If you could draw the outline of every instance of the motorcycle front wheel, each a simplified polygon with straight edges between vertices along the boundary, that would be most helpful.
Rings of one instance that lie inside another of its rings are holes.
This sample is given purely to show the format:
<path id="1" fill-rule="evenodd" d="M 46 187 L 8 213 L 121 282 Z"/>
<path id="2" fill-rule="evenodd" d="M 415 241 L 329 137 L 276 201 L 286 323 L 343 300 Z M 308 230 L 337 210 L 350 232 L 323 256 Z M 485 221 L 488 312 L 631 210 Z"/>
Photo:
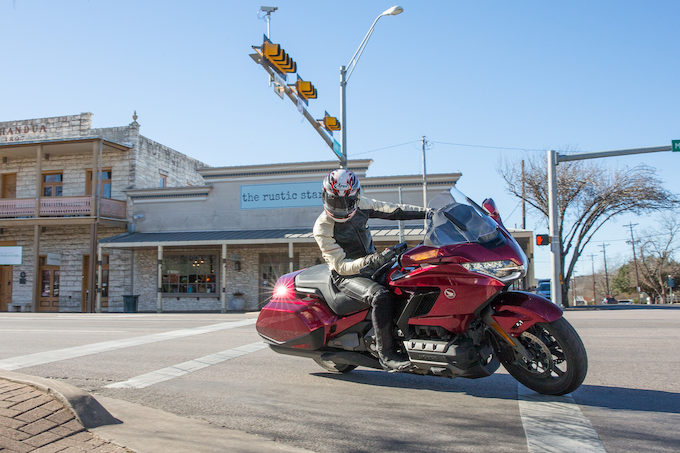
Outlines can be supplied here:
<path id="1" fill-rule="evenodd" d="M 587 356 L 585 348 L 578 334 L 566 319 L 562 318 L 550 323 L 538 323 L 523 332 L 518 339 L 529 355 L 528 360 L 524 357 L 518 358 L 509 347 L 503 349 L 499 355 L 499 359 L 508 372 L 523 385 L 539 393 L 551 395 L 562 395 L 574 391 L 582 384 L 587 372 Z"/>
<path id="2" fill-rule="evenodd" d="M 320 358 L 314 358 L 313 360 L 319 365 L 326 370 L 335 373 L 348 373 L 354 370 L 356 367 L 355 365 L 339 364 L 329 360 L 324 360 Z"/>

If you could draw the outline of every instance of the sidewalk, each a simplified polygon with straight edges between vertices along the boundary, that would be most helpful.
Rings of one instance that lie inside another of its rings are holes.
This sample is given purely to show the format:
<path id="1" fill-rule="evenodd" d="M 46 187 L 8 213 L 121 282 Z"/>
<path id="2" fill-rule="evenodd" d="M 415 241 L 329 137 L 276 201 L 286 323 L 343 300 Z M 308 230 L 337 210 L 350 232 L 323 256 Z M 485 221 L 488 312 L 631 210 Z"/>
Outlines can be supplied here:
<path id="1" fill-rule="evenodd" d="M 0 452 L 73 453 L 169 453 L 235 452 L 252 453 L 266 451 L 290 453 L 310 453 L 306 450 L 292 447 L 255 435 L 219 427 L 200 420 L 184 417 L 121 400 L 95 396 L 62 382 L 0 370 Z"/>
<path id="2" fill-rule="evenodd" d="M 0 451 L 22 453 L 26 452 L 47 453 L 54 453 L 62 451 L 124 453 L 132 451 L 104 440 L 86 431 L 83 425 L 76 417 L 74 412 L 52 393 L 49 393 L 27 384 L 0 379 Z"/>

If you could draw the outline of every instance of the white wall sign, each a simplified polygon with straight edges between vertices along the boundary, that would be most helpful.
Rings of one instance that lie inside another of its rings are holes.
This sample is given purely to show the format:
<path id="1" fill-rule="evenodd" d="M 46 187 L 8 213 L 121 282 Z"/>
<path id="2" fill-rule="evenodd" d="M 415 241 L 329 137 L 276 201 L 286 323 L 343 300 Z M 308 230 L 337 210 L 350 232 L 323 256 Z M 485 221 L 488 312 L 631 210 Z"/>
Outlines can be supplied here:
<path id="1" fill-rule="evenodd" d="M 321 193 L 322 185 L 321 181 L 316 181 L 312 182 L 267 184 L 255 185 L 242 185 L 240 196 L 241 198 L 240 203 L 241 209 L 272 209 L 294 207 L 320 207 L 322 204 Z"/>
<path id="2" fill-rule="evenodd" d="M 45 264 L 49 266 L 61 266 L 61 254 L 57 253 L 47 253 Z"/>
<path id="3" fill-rule="evenodd" d="M 22 246 L 0 246 L 0 265 L 18 265 L 22 264 Z"/>

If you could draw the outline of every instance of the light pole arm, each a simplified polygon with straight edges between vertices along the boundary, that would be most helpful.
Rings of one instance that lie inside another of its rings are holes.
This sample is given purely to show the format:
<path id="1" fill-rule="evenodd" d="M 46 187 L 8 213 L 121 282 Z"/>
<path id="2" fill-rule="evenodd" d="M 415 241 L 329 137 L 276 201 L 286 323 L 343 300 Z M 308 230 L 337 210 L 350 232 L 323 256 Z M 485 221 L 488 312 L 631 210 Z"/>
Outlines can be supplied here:
<path id="1" fill-rule="evenodd" d="M 374 21 L 354 54 L 346 66 L 344 82 L 347 83 L 355 67 L 363 52 L 368 41 L 369 40 L 378 21 L 385 14 L 380 14 Z"/>

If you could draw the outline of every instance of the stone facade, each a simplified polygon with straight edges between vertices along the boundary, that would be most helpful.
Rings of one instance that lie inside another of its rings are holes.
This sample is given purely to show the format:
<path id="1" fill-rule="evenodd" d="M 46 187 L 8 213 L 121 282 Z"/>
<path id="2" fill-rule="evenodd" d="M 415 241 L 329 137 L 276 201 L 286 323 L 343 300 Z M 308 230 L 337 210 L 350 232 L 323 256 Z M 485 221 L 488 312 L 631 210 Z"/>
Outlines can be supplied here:
<path id="1" fill-rule="evenodd" d="M 134 121 L 128 126 L 91 129 L 92 113 L 83 113 L 78 115 L 0 122 L 0 153 L 3 157 L 0 167 L 0 177 L 5 174 L 16 174 L 16 199 L 35 199 L 36 189 L 42 178 L 37 173 L 37 143 L 44 146 L 40 166 L 40 173 L 58 172 L 62 174 L 62 197 L 85 197 L 92 186 L 87 174 L 93 170 L 95 161 L 91 145 L 84 146 L 82 140 L 99 137 L 124 146 L 103 146 L 99 168 L 111 171 L 111 200 L 127 201 L 126 190 L 159 187 L 160 175 L 165 175 L 167 187 L 179 187 L 205 184 L 197 170 L 206 164 L 140 135 L 140 124 Z M 0 241 L 23 247 L 23 264 L 13 266 L 10 310 L 29 310 L 32 304 L 34 281 L 34 224 L 40 225 L 40 255 L 60 256 L 59 277 L 59 311 L 81 311 L 83 299 L 83 256 L 90 254 L 90 225 L 75 225 L 79 221 L 65 216 L 57 223 L 52 219 L 41 226 L 40 219 L 23 221 L 4 216 Z M 123 311 L 123 295 L 132 294 L 133 288 L 132 268 L 134 252 L 127 250 L 108 250 L 103 253 L 110 254 L 108 311 Z M 125 233 L 132 218 L 131 209 L 128 205 L 127 218 L 114 223 L 101 224 L 98 229 L 98 239 Z M 35 141 L 36 146 L 25 146 Z"/>

